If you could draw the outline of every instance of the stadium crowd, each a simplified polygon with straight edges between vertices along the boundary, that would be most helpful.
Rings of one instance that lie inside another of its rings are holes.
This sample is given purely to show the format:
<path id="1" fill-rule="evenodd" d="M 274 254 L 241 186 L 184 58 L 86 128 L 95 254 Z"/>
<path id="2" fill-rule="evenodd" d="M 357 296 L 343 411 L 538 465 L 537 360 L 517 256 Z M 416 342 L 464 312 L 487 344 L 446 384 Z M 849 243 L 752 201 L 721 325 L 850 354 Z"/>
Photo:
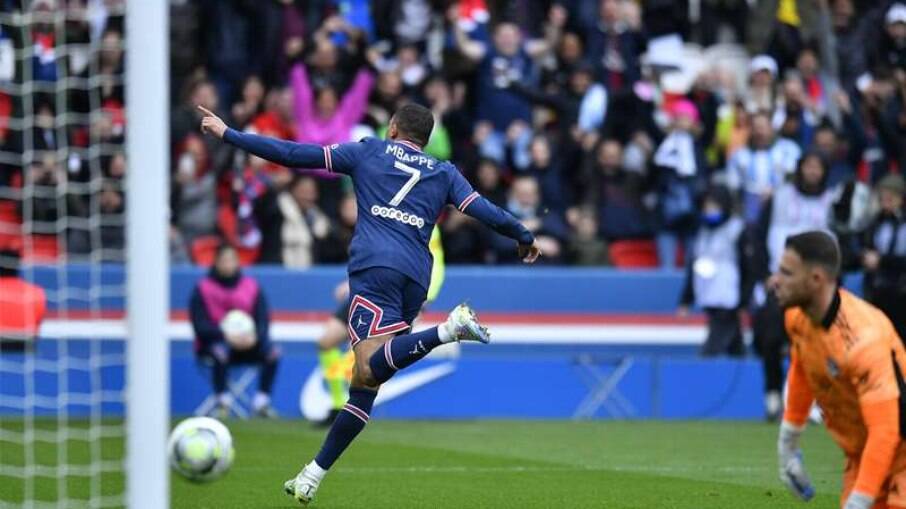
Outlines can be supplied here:
<path id="1" fill-rule="evenodd" d="M 703 199 L 717 185 L 730 189 L 729 213 L 739 212 L 756 252 L 768 250 L 757 234 L 771 196 L 809 160 L 818 166 L 812 195 L 832 190 L 826 204 L 831 226 L 845 237 L 853 267 L 873 240 L 865 236 L 873 207 L 860 205 L 867 188 L 906 168 L 906 4 L 847 0 L 702 1 L 532 0 L 439 2 L 426 0 L 333 1 L 172 0 L 171 5 L 172 252 L 174 261 L 209 262 L 222 238 L 239 249 L 243 263 L 275 263 L 293 267 L 344 262 L 357 211 L 346 180 L 325 173 L 297 174 L 200 136 L 198 103 L 220 114 L 238 129 L 321 145 L 381 136 L 394 109 L 408 100 L 423 103 L 435 111 L 437 123 L 427 153 L 453 161 L 484 196 L 518 216 L 538 236 L 549 264 L 678 267 L 705 221 Z M 122 0 L 0 0 L 0 132 L 3 197 L 0 219 L 29 217 L 31 233 L 55 233 L 64 217 L 65 251 L 115 253 L 122 247 L 122 181 L 127 165 L 122 148 L 124 128 Z M 447 263 L 510 263 L 517 260 L 509 244 L 452 210 L 441 222 Z"/>

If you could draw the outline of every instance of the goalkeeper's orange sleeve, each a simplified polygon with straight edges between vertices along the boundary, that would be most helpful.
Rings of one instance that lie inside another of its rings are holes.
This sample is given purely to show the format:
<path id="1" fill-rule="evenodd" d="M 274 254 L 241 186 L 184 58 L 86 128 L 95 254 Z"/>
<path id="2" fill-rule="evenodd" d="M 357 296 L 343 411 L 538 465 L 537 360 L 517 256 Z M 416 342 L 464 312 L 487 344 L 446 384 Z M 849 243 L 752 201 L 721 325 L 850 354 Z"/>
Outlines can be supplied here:
<path id="1" fill-rule="evenodd" d="M 783 419 L 788 422 L 797 426 L 803 426 L 806 422 L 814 399 L 812 391 L 806 379 L 804 370 L 794 347 L 791 351 L 791 361 L 788 373 L 787 386 L 787 396 Z"/>
<path id="2" fill-rule="evenodd" d="M 860 461 L 854 490 L 872 497 L 877 495 L 885 479 L 889 476 L 892 463 L 900 442 L 899 431 L 899 401 L 894 399 L 884 401 L 861 404 L 861 412 L 868 432 L 867 439 Z"/>

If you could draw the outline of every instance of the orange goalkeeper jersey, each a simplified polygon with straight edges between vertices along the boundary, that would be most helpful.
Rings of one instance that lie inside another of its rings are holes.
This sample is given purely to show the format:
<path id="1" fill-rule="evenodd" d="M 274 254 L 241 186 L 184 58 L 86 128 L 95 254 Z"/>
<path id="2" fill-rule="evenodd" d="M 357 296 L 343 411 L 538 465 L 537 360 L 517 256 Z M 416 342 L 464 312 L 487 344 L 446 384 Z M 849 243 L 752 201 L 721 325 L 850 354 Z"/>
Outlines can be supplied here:
<path id="1" fill-rule="evenodd" d="M 906 352 L 889 319 L 879 310 L 845 290 L 840 290 L 821 324 L 814 324 L 800 308 L 786 310 L 785 323 L 791 342 L 791 365 L 788 377 L 788 394 L 784 419 L 799 426 L 805 423 L 813 398 L 821 407 L 828 431 L 847 456 L 860 461 L 861 466 L 856 485 L 857 490 L 875 496 L 888 475 L 894 456 L 903 456 L 903 449 L 899 449 L 902 376 L 906 371 Z"/>

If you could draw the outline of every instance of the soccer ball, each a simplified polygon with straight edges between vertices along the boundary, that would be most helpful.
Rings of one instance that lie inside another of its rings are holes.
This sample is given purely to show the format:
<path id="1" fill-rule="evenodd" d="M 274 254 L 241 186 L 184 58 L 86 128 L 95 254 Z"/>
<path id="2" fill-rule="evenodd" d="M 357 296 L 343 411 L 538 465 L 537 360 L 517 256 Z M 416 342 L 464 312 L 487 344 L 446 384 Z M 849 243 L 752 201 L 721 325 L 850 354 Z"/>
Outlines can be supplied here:
<path id="1" fill-rule="evenodd" d="M 234 348 L 238 350 L 246 350 L 254 346 L 256 339 L 255 334 L 256 330 L 255 323 L 252 317 L 247 312 L 235 309 L 228 312 L 220 322 L 220 327 L 226 337 L 228 343 Z"/>
<path id="2" fill-rule="evenodd" d="M 168 442 L 168 452 L 171 465 L 174 470 L 188 479 L 197 482 L 205 482 L 212 481 L 222 476 L 230 467 L 234 458 L 234 450 L 230 432 L 220 421 L 207 417 L 193 417 L 180 422 L 171 432 Z"/>

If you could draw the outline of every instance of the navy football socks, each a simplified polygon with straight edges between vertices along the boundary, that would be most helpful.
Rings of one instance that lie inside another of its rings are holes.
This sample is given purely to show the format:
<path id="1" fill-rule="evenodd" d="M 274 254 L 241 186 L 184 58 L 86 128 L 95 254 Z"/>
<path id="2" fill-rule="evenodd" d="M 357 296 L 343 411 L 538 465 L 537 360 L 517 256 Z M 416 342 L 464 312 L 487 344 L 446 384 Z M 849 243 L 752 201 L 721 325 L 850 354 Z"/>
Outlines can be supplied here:
<path id="1" fill-rule="evenodd" d="M 350 388 L 348 400 L 339 413 L 333 423 L 322 447 L 315 460 L 318 466 L 325 470 L 329 469 L 354 439 L 364 428 L 368 421 L 377 392 L 362 388 Z"/>
<path id="2" fill-rule="evenodd" d="M 437 326 L 423 331 L 395 337 L 388 341 L 370 357 L 369 363 L 374 379 L 379 383 L 383 383 L 390 379 L 397 371 L 406 367 L 421 359 L 431 351 L 442 343 L 439 337 Z"/>

